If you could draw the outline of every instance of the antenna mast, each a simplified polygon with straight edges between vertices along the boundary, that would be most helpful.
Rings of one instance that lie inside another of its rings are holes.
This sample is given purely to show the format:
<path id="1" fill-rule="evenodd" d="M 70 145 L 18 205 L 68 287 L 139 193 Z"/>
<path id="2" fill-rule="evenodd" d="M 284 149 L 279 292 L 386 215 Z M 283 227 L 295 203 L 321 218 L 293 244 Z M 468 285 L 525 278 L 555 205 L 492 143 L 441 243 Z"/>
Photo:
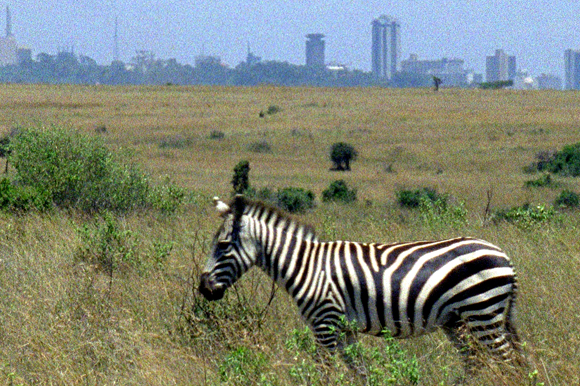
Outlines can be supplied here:
<path id="1" fill-rule="evenodd" d="M 118 39 L 118 18 L 116 15 L 115 19 L 114 32 L 114 61 L 118 61 L 119 59 Z"/>

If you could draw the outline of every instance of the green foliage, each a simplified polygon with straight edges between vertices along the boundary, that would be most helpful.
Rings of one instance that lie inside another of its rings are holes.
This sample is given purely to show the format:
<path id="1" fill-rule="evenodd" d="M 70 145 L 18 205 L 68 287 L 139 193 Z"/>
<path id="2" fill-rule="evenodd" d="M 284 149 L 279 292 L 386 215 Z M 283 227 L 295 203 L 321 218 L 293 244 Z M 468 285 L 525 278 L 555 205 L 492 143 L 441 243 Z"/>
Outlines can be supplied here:
<path id="1" fill-rule="evenodd" d="M 52 208 L 52 203 L 46 191 L 38 190 L 32 187 L 12 184 L 8 178 L 4 177 L 0 182 L 0 209 L 5 211 L 22 212 L 33 210 L 43 211 Z"/>
<path id="2" fill-rule="evenodd" d="M 276 105 L 270 105 L 266 111 L 266 114 L 271 115 L 277 114 L 278 113 L 282 111 L 281 107 L 280 107 Z"/>
<path id="3" fill-rule="evenodd" d="M 139 208 L 174 206 L 181 204 L 179 194 L 164 195 L 160 193 L 165 189 L 176 193 L 174 188 L 163 188 L 159 191 L 152 191 L 148 176 L 132 164 L 123 163 L 108 150 L 100 137 L 94 137 L 57 128 L 21 130 L 11 141 L 11 149 L 10 160 L 16 172 L 14 178 L 14 185 L 26 187 L 32 191 L 40 192 L 58 208 L 73 208 L 88 212 L 107 210 L 123 212 Z"/>
<path id="4" fill-rule="evenodd" d="M 576 143 L 576 144 L 564 146 L 561 151 L 553 153 L 551 157 L 538 163 L 538 169 L 562 175 L 575 177 L 580 176 L 580 143 Z"/>
<path id="5" fill-rule="evenodd" d="M 580 195 L 572 191 L 564 190 L 560 194 L 555 201 L 555 206 L 562 208 L 577 208 L 580 204 Z"/>
<path id="6" fill-rule="evenodd" d="M 466 224 L 467 222 L 467 211 L 463 203 L 451 204 L 448 202 L 446 197 L 439 197 L 434 200 L 423 198 L 421 198 L 419 208 L 422 218 L 426 224 L 432 227 L 440 225 L 450 226 L 454 228 L 457 228 Z"/>
<path id="7" fill-rule="evenodd" d="M 149 195 L 149 201 L 152 207 L 165 214 L 172 214 L 180 207 L 184 200 L 185 196 L 185 190 L 182 188 L 174 184 L 166 177 L 165 184 L 154 186 Z"/>
<path id="8" fill-rule="evenodd" d="M 244 194 L 248 190 L 250 186 L 249 179 L 249 174 L 250 170 L 249 161 L 245 160 L 241 160 L 234 168 L 234 174 L 232 179 L 232 183 L 234 194 Z"/>
<path id="9" fill-rule="evenodd" d="M 210 139 L 219 140 L 225 138 L 225 134 L 222 131 L 218 130 L 212 130 L 209 136 Z"/>
<path id="10" fill-rule="evenodd" d="M 252 152 L 259 153 L 271 153 L 272 151 L 271 147 L 267 141 L 266 140 L 262 140 L 262 141 L 255 142 L 249 145 L 248 149 Z"/>
<path id="11" fill-rule="evenodd" d="M 410 208 L 419 208 L 422 203 L 429 202 L 438 202 L 438 207 L 443 207 L 447 205 L 448 198 L 447 195 L 442 195 L 437 193 L 435 189 L 426 187 L 413 190 L 408 190 L 404 189 L 396 191 L 396 195 L 398 203 L 403 207 Z"/>
<path id="12" fill-rule="evenodd" d="M 544 224 L 554 219 L 557 213 L 553 207 L 541 204 L 539 205 L 533 206 L 528 203 L 521 206 L 515 207 L 509 209 L 499 210 L 495 212 L 492 218 L 495 222 L 500 221 L 506 221 L 524 227 L 530 226 L 534 224 Z"/>
<path id="13" fill-rule="evenodd" d="M 129 230 L 123 230 L 116 219 L 111 213 L 105 212 L 102 217 L 96 217 L 91 225 L 85 223 L 78 231 L 81 240 L 81 244 L 75 256 L 77 261 L 84 262 L 96 266 L 112 275 L 113 272 L 119 268 L 128 267 L 141 268 L 141 261 L 138 256 L 136 246 L 135 236 L 133 232 Z"/>
<path id="14" fill-rule="evenodd" d="M 332 145 L 330 153 L 330 159 L 334 164 L 333 169 L 342 171 L 343 170 L 350 170 L 350 162 L 356 160 L 358 154 L 356 150 L 355 150 L 353 146 L 344 142 L 339 142 Z"/>
<path id="15" fill-rule="evenodd" d="M 508 80 L 506 81 L 502 81 L 484 82 L 480 84 L 480 88 L 483 89 L 488 89 L 495 90 L 502 89 L 504 88 L 513 86 L 513 82 L 512 80 Z"/>
<path id="16" fill-rule="evenodd" d="M 550 174 L 548 173 L 547 173 L 534 180 L 529 180 L 525 182 L 525 186 L 528 187 L 556 187 L 558 184 L 554 182 Z"/>
<path id="17" fill-rule="evenodd" d="M 165 149 L 169 148 L 172 149 L 182 149 L 190 147 L 193 143 L 193 139 L 189 138 L 178 134 L 173 136 L 163 138 L 160 142 L 159 145 L 160 148 Z"/>
<path id="18" fill-rule="evenodd" d="M 325 202 L 336 202 L 349 203 L 355 201 L 357 198 L 356 193 L 357 195 L 356 189 L 348 189 L 346 182 L 343 180 L 336 180 L 331 183 L 329 187 L 322 192 L 322 200 Z"/>
<path id="19" fill-rule="evenodd" d="M 281 208 L 292 213 L 303 212 L 314 207 L 315 194 L 312 191 L 294 187 L 288 187 L 277 190 L 277 205 Z"/>
<path id="20" fill-rule="evenodd" d="M 8 157 L 7 156 L 10 151 L 9 144 L 10 146 L 10 135 L 5 135 L 1 137 L 0 138 L 0 158 Z"/>
<path id="21" fill-rule="evenodd" d="M 224 358 L 219 367 L 220 380 L 222 385 L 234 385 L 238 386 L 247 385 L 247 386 L 260 385 L 264 386 L 273 384 L 264 373 L 264 369 L 268 367 L 268 362 L 263 354 L 249 349 L 246 347 L 239 347 L 230 351 Z"/>

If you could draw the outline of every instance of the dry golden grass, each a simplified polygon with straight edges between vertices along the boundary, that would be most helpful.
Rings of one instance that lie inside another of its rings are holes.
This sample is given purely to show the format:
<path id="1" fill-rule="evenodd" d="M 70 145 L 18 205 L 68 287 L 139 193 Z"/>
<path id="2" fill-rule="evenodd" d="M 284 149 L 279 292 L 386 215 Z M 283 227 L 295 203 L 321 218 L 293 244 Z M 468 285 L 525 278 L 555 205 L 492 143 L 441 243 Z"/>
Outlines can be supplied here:
<path id="1" fill-rule="evenodd" d="M 290 299 L 280 292 L 266 310 L 271 285 L 260 272 L 249 273 L 221 303 L 206 305 L 193 290 L 211 238 L 219 223 L 208 198 L 214 195 L 229 196 L 233 168 L 242 158 L 250 161 L 252 186 L 277 188 L 296 186 L 312 189 L 318 196 L 335 179 L 342 178 L 358 190 L 359 202 L 348 206 L 323 204 L 301 217 L 314 225 L 322 237 L 384 242 L 469 235 L 483 238 L 502 246 L 513 259 L 521 281 L 517 322 L 531 360 L 545 385 L 574 385 L 580 383 L 580 313 L 578 309 L 580 254 L 578 213 L 565 213 L 561 222 L 524 229 L 508 224 L 481 224 L 488 191 L 493 191 L 492 207 L 501 208 L 530 203 L 550 203 L 563 188 L 580 191 L 579 179 L 557 178 L 559 189 L 525 189 L 524 181 L 539 177 L 521 172 L 541 150 L 556 150 L 580 140 L 580 93 L 547 91 L 535 92 L 462 90 L 422 90 L 293 88 L 138 87 L 3 85 L 0 91 L 0 134 L 18 126 L 57 125 L 101 135 L 113 149 L 128 149 L 156 180 L 167 176 L 184 187 L 200 193 L 196 202 L 168 219 L 152 214 L 133 215 L 119 220 L 119 226 L 135 233 L 137 254 L 147 257 L 156 241 L 175 243 L 165 267 L 141 272 L 132 269 L 115 272 L 112 283 L 106 273 L 75 258 L 82 242 L 76 229 L 93 220 L 59 211 L 50 215 L 0 216 L 0 381 L 6 384 L 47 385 L 209 385 L 221 383 L 220 368 L 227 355 L 244 346 L 264 360 L 254 358 L 265 378 L 262 384 L 287 385 L 298 383 L 290 373 L 305 357 L 285 346 L 293 330 L 304 328 Z M 469 222 L 457 228 L 422 224 L 416 213 L 403 211 L 393 203 L 396 189 L 430 186 L 465 203 Z M 461 371 L 459 358 L 441 333 L 401 342 L 401 347 L 419 359 L 420 385 L 450 384 Z M 342 141 L 353 144 L 360 154 L 349 173 L 332 172 L 328 155 L 331 144 Z M 470 384 L 523 384 L 500 377 L 492 367 Z M 251 152 L 249 146 L 265 140 L 273 150 L 269 153 Z M 261 118 L 257 114 L 274 104 L 283 111 Z M 381 346 L 381 340 L 364 338 L 365 347 Z M 234 385 L 261 381 L 251 374 Z M 212 131 L 222 131 L 226 136 L 220 140 L 211 138 Z M 106 133 L 96 133 L 98 127 L 106 127 Z"/>

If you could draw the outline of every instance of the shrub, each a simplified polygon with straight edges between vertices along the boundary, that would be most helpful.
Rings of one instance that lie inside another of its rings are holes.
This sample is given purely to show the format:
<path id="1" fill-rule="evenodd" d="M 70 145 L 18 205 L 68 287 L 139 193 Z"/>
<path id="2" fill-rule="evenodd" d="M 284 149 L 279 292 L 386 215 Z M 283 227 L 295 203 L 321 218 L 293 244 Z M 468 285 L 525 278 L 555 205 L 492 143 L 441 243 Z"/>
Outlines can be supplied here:
<path id="1" fill-rule="evenodd" d="M 191 146 L 193 142 L 191 138 L 187 138 L 183 136 L 178 134 L 178 135 L 171 136 L 163 138 L 159 143 L 159 147 L 163 149 L 167 148 L 176 149 L 182 149 Z"/>
<path id="2" fill-rule="evenodd" d="M 218 130 L 212 130 L 209 136 L 210 139 L 214 139 L 219 140 L 223 139 L 225 136 L 225 135 L 222 131 Z"/>
<path id="3" fill-rule="evenodd" d="M 40 191 L 30 187 L 12 184 L 8 178 L 3 178 L 0 181 L 0 209 L 8 211 L 21 211 L 38 210 L 42 211 L 52 208 L 52 203 L 45 191 Z"/>
<path id="4" fill-rule="evenodd" d="M 499 210 L 495 212 L 492 218 L 495 222 L 500 221 L 505 221 L 526 227 L 536 223 L 545 223 L 555 218 L 556 212 L 554 208 L 541 204 L 533 206 L 528 203 L 524 204 L 524 205 L 507 209 Z"/>
<path id="5" fill-rule="evenodd" d="M 277 193 L 277 205 L 281 208 L 291 213 L 302 212 L 314 207 L 315 196 L 313 192 L 302 188 L 288 187 L 287 188 L 279 189 Z"/>
<path id="6" fill-rule="evenodd" d="M 350 170 L 350 163 L 357 158 L 358 154 L 352 145 L 343 142 L 339 142 L 332 145 L 330 153 L 330 160 L 334 163 L 333 170 Z"/>
<path id="7" fill-rule="evenodd" d="M 467 223 L 467 211 L 463 203 L 453 204 L 449 204 L 446 197 L 440 196 L 434 200 L 425 199 L 421 199 L 419 208 L 423 221 L 428 225 L 434 227 L 440 225 L 450 226 L 456 228 L 457 228 Z"/>
<path id="8" fill-rule="evenodd" d="M 560 194 L 555 201 L 555 206 L 563 208 L 577 208 L 580 204 L 580 195 L 572 191 L 564 190 Z"/>
<path id="9" fill-rule="evenodd" d="M 400 190 L 396 192 L 397 200 L 399 204 L 403 207 L 410 208 L 419 208 L 422 202 L 426 201 L 431 202 L 438 202 L 439 207 L 446 207 L 448 199 L 447 195 L 442 195 L 437 193 L 435 189 L 426 187 L 425 187 L 414 190 Z"/>
<path id="10" fill-rule="evenodd" d="M 281 107 L 280 107 L 276 105 L 270 105 L 266 111 L 267 114 L 272 115 L 276 114 L 282 111 Z"/>
<path id="11" fill-rule="evenodd" d="M 553 182 L 553 180 L 550 174 L 546 173 L 537 179 L 533 180 L 529 180 L 525 182 L 525 186 L 528 187 L 553 187 L 557 186 L 557 184 Z"/>
<path id="12" fill-rule="evenodd" d="M 329 187 L 322 192 L 322 200 L 325 202 L 339 202 L 348 203 L 352 202 L 356 200 L 356 189 L 348 189 L 345 180 L 336 180 L 331 183 Z"/>
<path id="13" fill-rule="evenodd" d="M 42 196 L 59 208 L 74 208 L 89 212 L 107 210 L 123 212 L 138 208 L 152 207 L 151 187 L 148 176 L 132 164 L 124 163 L 107 149 L 100 137 L 93 137 L 75 132 L 69 132 L 58 128 L 22 129 L 11 140 L 11 153 L 9 158 L 15 169 L 14 185 L 25 187 L 33 192 L 42 192 Z"/>
<path id="14" fill-rule="evenodd" d="M 9 149 L 10 139 L 10 135 L 5 135 L 1 137 L 0 138 L 0 158 L 4 158 L 7 157 L 10 151 Z"/>
<path id="15" fill-rule="evenodd" d="M 233 189 L 235 194 L 244 194 L 248 190 L 250 186 L 249 181 L 249 172 L 250 170 L 249 161 L 245 160 L 241 160 L 234 168 L 234 174 L 232 180 Z"/>
<path id="16" fill-rule="evenodd" d="M 77 230 L 82 242 L 77 251 L 75 257 L 77 261 L 84 262 L 95 266 L 112 276 L 114 271 L 120 268 L 127 268 L 131 267 L 140 268 L 141 262 L 137 255 L 135 235 L 129 230 L 122 230 L 117 220 L 109 213 L 105 212 L 102 218 L 95 217 L 93 225 L 85 224 Z"/>
<path id="17" fill-rule="evenodd" d="M 545 152 L 538 155 L 537 169 L 541 171 L 545 171 L 566 176 L 571 176 L 573 177 L 580 176 L 580 143 L 576 143 L 576 144 L 564 146 L 561 151 L 553 152 Z"/>
<path id="18" fill-rule="evenodd" d="M 262 140 L 262 141 L 255 142 L 249 145 L 248 149 L 253 152 L 258 153 L 269 153 L 273 152 L 269 144 L 266 140 Z"/>

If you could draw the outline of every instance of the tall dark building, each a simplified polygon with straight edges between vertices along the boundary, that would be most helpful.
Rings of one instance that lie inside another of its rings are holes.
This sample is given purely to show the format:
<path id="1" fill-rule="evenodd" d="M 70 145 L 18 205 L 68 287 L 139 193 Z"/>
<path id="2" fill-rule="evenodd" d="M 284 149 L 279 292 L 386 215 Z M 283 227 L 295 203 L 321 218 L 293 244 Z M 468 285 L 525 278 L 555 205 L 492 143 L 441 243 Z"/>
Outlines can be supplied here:
<path id="1" fill-rule="evenodd" d="M 389 80 L 398 70 L 400 58 L 400 24 L 394 19 L 384 15 L 372 21 L 372 72 L 375 77 Z"/>
<path id="2" fill-rule="evenodd" d="M 564 60 L 565 58 L 565 90 L 580 90 L 580 51 L 576 50 L 569 49 L 565 51 Z"/>
<path id="3" fill-rule="evenodd" d="M 306 67 L 325 67 L 325 47 L 324 34 L 318 33 L 314 33 L 306 35 L 307 39 L 306 44 Z"/>
<path id="4" fill-rule="evenodd" d="M 516 65 L 516 56 L 507 55 L 503 50 L 499 49 L 495 51 L 494 56 L 486 56 L 486 81 L 491 82 L 513 80 L 515 79 L 517 70 Z"/>

